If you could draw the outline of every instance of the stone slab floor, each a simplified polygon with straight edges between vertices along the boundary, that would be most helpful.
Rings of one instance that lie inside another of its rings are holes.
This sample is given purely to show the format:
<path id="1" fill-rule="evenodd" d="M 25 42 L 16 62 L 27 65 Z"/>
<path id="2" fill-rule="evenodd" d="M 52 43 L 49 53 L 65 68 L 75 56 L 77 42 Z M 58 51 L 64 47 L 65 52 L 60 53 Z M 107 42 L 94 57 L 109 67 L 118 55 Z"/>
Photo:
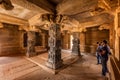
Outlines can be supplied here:
<path id="1" fill-rule="evenodd" d="M 88 54 L 82 54 L 82 58 L 78 60 L 74 63 L 70 65 L 65 68 L 60 70 L 58 74 L 56 74 L 56 75 L 49 72 L 40 67 L 38 67 L 40 68 L 36 70 L 23 76 L 16 79 L 14 80 L 105 80 L 106 78 L 101 75 L 101 65 L 96 65 L 96 57 L 92 55 Z M 70 52 L 68 51 L 63 51 L 62 54 L 62 58 L 65 58 L 69 57 L 70 55 Z M 45 60 L 47 60 L 47 53 L 45 53 L 38 56 Z M 63 59 L 64 62 L 65 59 Z M 69 56 L 66 55 L 68 55 L 69 53 Z"/>

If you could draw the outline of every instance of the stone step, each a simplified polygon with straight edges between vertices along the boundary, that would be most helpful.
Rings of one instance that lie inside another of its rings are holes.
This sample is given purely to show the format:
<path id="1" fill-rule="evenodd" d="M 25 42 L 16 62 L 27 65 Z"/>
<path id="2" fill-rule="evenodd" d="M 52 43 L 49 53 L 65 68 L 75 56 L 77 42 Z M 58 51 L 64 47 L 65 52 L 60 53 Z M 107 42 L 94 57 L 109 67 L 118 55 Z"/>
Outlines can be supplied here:
<path id="1" fill-rule="evenodd" d="M 38 69 L 38 66 L 35 64 L 23 58 L 24 59 L 20 59 L 16 61 L 12 61 L 8 63 L 0 65 L 0 80 L 12 80 L 18 77 L 22 76 L 31 72 Z"/>

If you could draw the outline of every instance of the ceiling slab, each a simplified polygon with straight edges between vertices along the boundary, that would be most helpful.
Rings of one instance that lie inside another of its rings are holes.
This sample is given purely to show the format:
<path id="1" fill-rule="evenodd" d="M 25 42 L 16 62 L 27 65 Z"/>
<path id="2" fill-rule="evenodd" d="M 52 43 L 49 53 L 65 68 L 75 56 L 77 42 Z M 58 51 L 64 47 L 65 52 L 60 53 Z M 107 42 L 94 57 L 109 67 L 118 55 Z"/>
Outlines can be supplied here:
<path id="1" fill-rule="evenodd" d="M 15 4 L 13 4 L 14 8 L 13 10 L 6 10 L 0 7 L 0 13 L 9 15 L 15 17 L 27 20 L 37 14 L 37 12 L 34 12 L 30 10 L 24 8 Z"/>
<path id="2" fill-rule="evenodd" d="M 51 13 L 53 11 L 50 12 L 49 9 L 49 5 L 47 10 L 40 7 L 35 4 L 30 2 L 26 0 L 11 0 L 12 3 L 20 6 L 26 8 L 24 9 L 28 9 L 32 11 L 44 14 L 46 13 Z M 40 3 L 39 3 L 39 4 L 43 5 Z M 37 0 L 32 0 L 35 1 Z"/>
<path id="3" fill-rule="evenodd" d="M 99 0 L 65 0 L 63 1 L 59 4 L 58 5 L 56 10 L 58 11 L 58 14 L 69 15 L 73 15 L 83 12 L 91 10 L 93 10 L 97 7 L 98 1 Z"/>
<path id="4" fill-rule="evenodd" d="M 3 14 L 0 13 L 0 22 L 5 23 L 13 24 L 18 25 L 29 25 L 27 20 L 22 19 L 11 16 Z"/>
<path id="5" fill-rule="evenodd" d="M 55 9 L 55 7 L 46 0 L 27 0 L 27 1 L 32 3 L 33 4 L 34 4 L 47 11 L 52 13 Z"/>

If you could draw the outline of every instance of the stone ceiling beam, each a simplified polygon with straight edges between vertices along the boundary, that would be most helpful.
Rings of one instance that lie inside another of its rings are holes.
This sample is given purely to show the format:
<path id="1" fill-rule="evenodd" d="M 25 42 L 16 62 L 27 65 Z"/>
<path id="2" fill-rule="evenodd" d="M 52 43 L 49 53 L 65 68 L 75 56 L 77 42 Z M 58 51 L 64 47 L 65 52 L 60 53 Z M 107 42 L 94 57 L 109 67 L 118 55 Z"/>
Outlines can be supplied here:
<path id="1" fill-rule="evenodd" d="M 26 20 L 25 20 L 11 16 L 10 16 L 3 14 L 0 13 L 0 22 L 5 23 L 13 24 L 18 25 L 28 25 L 28 21 Z"/>
<path id="2" fill-rule="evenodd" d="M 44 14 L 45 13 L 52 13 L 52 12 L 49 8 L 49 7 L 48 5 L 48 9 L 44 9 L 26 0 L 11 0 L 12 3 L 20 6 L 30 10 L 33 11 L 43 14 L 42 13 Z M 40 4 L 43 6 L 45 5 Z"/>
<path id="3" fill-rule="evenodd" d="M 97 23 L 98 22 L 110 22 L 108 23 L 113 22 L 113 18 L 115 18 L 113 16 L 107 13 L 103 13 L 101 14 L 89 17 L 82 19 L 79 17 L 74 16 L 70 17 L 73 18 L 77 20 L 81 23 L 93 21 Z"/>

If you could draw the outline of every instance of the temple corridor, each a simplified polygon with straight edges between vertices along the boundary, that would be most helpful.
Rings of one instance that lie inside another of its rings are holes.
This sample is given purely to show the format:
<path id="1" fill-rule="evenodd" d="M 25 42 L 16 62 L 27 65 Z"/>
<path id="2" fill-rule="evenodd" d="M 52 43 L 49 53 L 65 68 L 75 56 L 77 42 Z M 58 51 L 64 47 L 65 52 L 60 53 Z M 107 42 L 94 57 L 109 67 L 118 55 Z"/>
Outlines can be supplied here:
<path id="1" fill-rule="evenodd" d="M 0 0 L 0 80 L 120 80 L 120 0 Z"/>

